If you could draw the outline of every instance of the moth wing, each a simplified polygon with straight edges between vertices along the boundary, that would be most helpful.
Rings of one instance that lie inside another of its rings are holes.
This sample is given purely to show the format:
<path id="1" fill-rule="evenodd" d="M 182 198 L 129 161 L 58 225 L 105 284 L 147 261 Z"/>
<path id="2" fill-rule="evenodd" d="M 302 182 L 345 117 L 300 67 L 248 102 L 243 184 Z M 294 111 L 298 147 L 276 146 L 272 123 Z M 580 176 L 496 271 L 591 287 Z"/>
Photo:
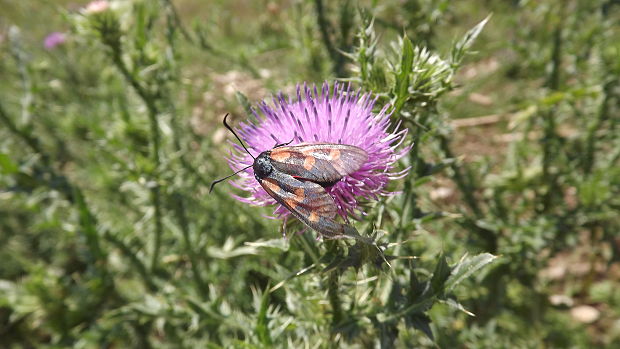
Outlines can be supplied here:
<path id="1" fill-rule="evenodd" d="M 337 208 L 332 197 L 326 191 L 321 185 L 313 182 L 300 180 L 282 172 L 274 171 L 268 177 L 260 179 L 260 184 L 267 192 L 271 196 L 279 203 L 285 207 L 297 218 L 305 224 L 322 235 L 329 237 L 337 237 L 343 234 L 345 226 L 335 221 L 337 213 Z"/>
<path id="2" fill-rule="evenodd" d="M 323 143 L 316 144 L 306 144 L 291 146 L 278 147 L 271 150 L 270 157 L 272 160 L 272 165 L 278 170 L 292 176 L 325 185 L 335 183 L 343 177 L 360 169 L 363 164 L 368 160 L 368 154 L 362 149 L 358 147 L 350 145 Z"/>

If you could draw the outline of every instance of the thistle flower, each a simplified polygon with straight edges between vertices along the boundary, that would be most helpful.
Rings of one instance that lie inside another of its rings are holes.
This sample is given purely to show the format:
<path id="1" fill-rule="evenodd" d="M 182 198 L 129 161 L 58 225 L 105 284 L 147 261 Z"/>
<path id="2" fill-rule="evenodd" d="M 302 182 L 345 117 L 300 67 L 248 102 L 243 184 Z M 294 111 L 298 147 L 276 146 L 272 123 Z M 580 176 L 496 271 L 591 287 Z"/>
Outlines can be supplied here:
<path id="1" fill-rule="evenodd" d="M 106 0 L 94 0 L 87 4 L 84 10 L 86 14 L 91 14 L 98 13 L 106 11 L 109 7 L 110 5 L 108 1 Z"/>
<path id="2" fill-rule="evenodd" d="M 394 172 L 394 163 L 407 153 L 411 147 L 407 146 L 397 149 L 405 139 L 406 129 L 398 131 L 396 127 L 390 130 L 390 115 L 388 111 L 389 105 L 384 106 L 376 115 L 372 110 L 376 100 L 371 95 L 351 90 L 351 86 L 335 83 L 331 92 L 328 84 L 324 83 L 320 93 L 314 85 L 311 89 L 306 85 L 297 87 L 295 100 L 280 94 L 273 98 L 271 106 L 264 102 L 259 105 L 259 111 L 253 110 L 254 120 L 240 123 L 236 131 L 246 143 L 253 156 L 258 156 L 261 152 L 271 149 L 277 144 L 291 142 L 289 146 L 304 143 L 334 143 L 358 146 L 367 152 L 368 160 L 359 170 L 343 178 L 333 186 L 327 188 L 328 193 L 333 197 L 338 209 L 338 214 L 344 218 L 351 216 L 358 218 L 365 213 L 359 204 L 366 200 L 376 200 L 380 196 L 387 196 L 395 194 L 384 189 L 390 180 L 400 178 L 407 174 L 407 170 Z M 234 181 L 233 185 L 247 192 L 248 197 L 234 196 L 239 200 L 246 203 L 263 206 L 276 204 L 275 200 L 268 195 L 255 179 L 251 168 L 240 173 L 240 179 Z M 253 163 L 253 158 L 237 144 L 233 143 L 234 150 L 228 159 L 229 165 L 235 172 Z M 279 204 L 273 213 L 276 217 L 285 218 L 290 212 Z"/>
<path id="3" fill-rule="evenodd" d="M 66 41 L 66 36 L 64 33 L 58 32 L 52 32 L 45 37 L 44 42 L 44 47 L 49 50 L 53 49 L 58 46 L 62 44 Z"/>

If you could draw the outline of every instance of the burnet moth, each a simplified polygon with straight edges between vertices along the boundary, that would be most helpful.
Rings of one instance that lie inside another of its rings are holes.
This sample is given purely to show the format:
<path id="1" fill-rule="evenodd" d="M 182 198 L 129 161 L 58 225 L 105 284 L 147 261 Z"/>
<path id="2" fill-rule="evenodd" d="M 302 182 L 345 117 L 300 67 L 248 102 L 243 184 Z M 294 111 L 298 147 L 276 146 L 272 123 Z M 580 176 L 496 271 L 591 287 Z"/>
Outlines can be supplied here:
<path id="1" fill-rule="evenodd" d="M 333 185 L 345 176 L 355 172 L 368 160 L 368 154 L 361 148 L 350 145 L 323 143 L 302 144 L 289 146 L 289 143 L 279 144 L 270 150 L 263 151 L 256 158 L 250 153 L 240 138 L 226 122 L 228 114 L 224 118 L 224 125 L 237 139 L 246 152 L 254 159 L 253 164 L 212 183 L 209 192 L 213 190 L 214 185 L 252 167 L 256 179 L 265 191 L 279 203 L 286 208 L 299 220 L 325 238 L 333 238 L 352 237 L 367 242 L 367 238 L 362 238 L 353 227 L 336 221 L 337 209 L 333 197 L 324 189 Z"/>

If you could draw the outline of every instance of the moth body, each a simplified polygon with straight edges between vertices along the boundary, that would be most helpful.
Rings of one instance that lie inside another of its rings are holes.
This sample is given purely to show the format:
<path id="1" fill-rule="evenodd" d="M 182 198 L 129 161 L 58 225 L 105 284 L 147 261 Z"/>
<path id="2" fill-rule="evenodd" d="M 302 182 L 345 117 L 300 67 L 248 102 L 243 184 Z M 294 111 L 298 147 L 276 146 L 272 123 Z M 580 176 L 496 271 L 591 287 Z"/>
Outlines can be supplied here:
<path id="1" fill-rule="evenodd" d="M 348 145 L 323 143 L 280 146 L 261 153 L 254 161 L 252 166 L 255 178 L 270 196 L 287 209 L 302 222 L 325 237 L 334 238 L 352 235 L 350 231 L 355 229 L 336 221 L 338 209 L 332 197 L 324 188 L 334 185 L 345 176 L 353 173 L 361 168 L 368 158 L 367 153 L 359 147 Z"/>

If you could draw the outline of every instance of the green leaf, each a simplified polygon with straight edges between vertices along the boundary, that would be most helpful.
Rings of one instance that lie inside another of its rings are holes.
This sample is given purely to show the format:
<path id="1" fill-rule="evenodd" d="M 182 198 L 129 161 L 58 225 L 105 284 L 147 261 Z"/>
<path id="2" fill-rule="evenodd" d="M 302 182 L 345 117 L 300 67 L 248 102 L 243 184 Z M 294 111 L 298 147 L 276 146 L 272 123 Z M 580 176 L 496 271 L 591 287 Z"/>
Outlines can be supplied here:
<path id="1" fill-rule="evenodd" d="M 381 322 L 390 322 L 413 313 L 420 314 L 430 309 L 433 305 L 436 300 L 436 297 L 424 297 L 419 301 L 414 303 L 408 306 L 404 309 L 398 312 L 394 313 L 381 313 L 377 314 L 377 319 Z"/>
<path id="2" fill-rule="evenodd" d="M 448 291 L 452 290 L 453 288 L 471 275 L 496 259 L 497 257 L 489 253 L 483 253 L 469 258 L 466 254 L 453 269 L 448 279 L 445 284 L 445 289 Z"/>
<path id="3" fill-rule="evenodd" d="M 0 172 L 4 174 L 12 174 L 17 173 L 19 169 L 18 167 L 11 159 L 7 154 L 1 153 L 0 154 Z"/>
<path id="4" fill-rule="evenodd" d="M 440 172 L 454 164 L 457 160 L 454 158 L 446 158 L 435 164 L 431 164 L 429 163 L 425 166 L 423 175 L 421 176 L 431 176 Z"/>
<path id="5" fill-rule="evenodd" d="M 475 315 L 463 307 L 459 302 L 452 298 L 449 298 L 445 300 L 440 300 L 440 302 L 444 303 L 453 308 L 457 310 L 461 311 L 470 316 L 475 316 Z"/>
<path id="6" fill-rule="evenodd" d="M 461 62 L 464 56 L 473 44 L 492 15 L 488 15 L 488 16 L 471 29 L 457 42 L 453 46 L 451 52 L 451 65 L 454 67 L 458 66 Z"/>
<path id="7" fill-rule="evenodd" d="M 256 241 L 250 242 L 245 242 L 245 245 L 255 248 L 274 248 L 279 249 L 283 251 L 288 251 L 290 247 L 290 243 L 289 240 L 282 238 L 273 239 L 267 240 L 260 239 Z"/>
<path id="8" fill-rule="evenodd" d="M 444 286 L 447 280 L 451 273 L 451 269 L 447 263 L 446 257 L 442 254 L 439 258 L 439 260 L 435 268 L 435 270 L 431 279 L 431 285 L 434 292 L 436 294 L 440 293 Z"/>
<path id="9" fill-rule="evenodd" d="M 412 72 L 413 67 L 414 51 L 413 45 L 406 35 L 403 39 L 400 71 L 396 77 L 395 86 L 395 94 L 397 98 L 395 104 L 395 110 L 399 111 L 407 100 L 409 83 L 410 83 L 410 75 Z"/>
<path id="10" fill-rule="evenodd" d="M 260 307 L 257 318 L 256 329 L 257 334 L 260 341 L 264 347 L 271 347 L 273 343 L 272 340 L 268 325 L 268 319 L 267 315 L 269 304 L 269 291 L 270 286 L 268 285 L 262 295 Z"/>
<path id="11" fill-rule="evenodd" d="M 435 340 L 430 326 L 431 320 L 427 315 L 421 314 L 416 314 L 405 318 L 405 322 L 407 326 L 412 327 L 423 332 L 429 339 L 433 341 Z"/>
<path id="12" fill-rule="evenodd" d="M 270 289 L 269 292 L 273 292 L 281 287 L 288 281 L 294 278 L 301 276 L 306 275 L 313 271 L 316 267 L 316 264 L 311 264 L 313 265 L 308 266 L 287 277 L 283 280 Z"/>
<path id="13" fill-rule="evenodd" d="M 403 39 L 403 44 L 400 71 L 397 78 L 396 85 L 396 91 L 398 96 L 402 96 L 406 95 L 408 84 L 408 80 L 409 76 L 412 72 L 414 53 L 413 45 L 406 35 Z"/>
<path id="14" fill-rule="evenodd" d="M 209 246 L 207 249 L 207 255 L 213 258 L 222 259 L 236 258 L 237 257 L 247 255 L 256 255 L 260 253 L 258 247 L 252 246 L 242 246 L 236 247 L 236 242 L 232 237 L 228 237 L 222 246 Z"/>
<path id="15" fill-rule="evenodd" d="M 84 235 L 87 244 L 95 260 L 100 261 L 105 258 L 105 254 L 100 245 L 100 238 L 97 229 L 97 221 L 90 210 L 82 193 L 78 188 L 74 188 L 73 193 L 78 211 L 80 224 L 82 228 L 81 230 Z"/>
<path id="16" fill-rule="evenodd" d="M 438 219 L 440 219 L 450 215 L 450 214 L 445 212 L 439 211 L 435 212 L 423 213 L 422 217 L 413 220 L 419 225 L 422 225 Z"/>
<path id="17" fill-rule="evenodd" d="M 433 178 L 429 176 L 424 176 L 426 177 L 421 177 L 416 179 L 413 184 L 414 187 L 418 187 L 423 185 L 431 181 Z"/>
<path id="18" fill-rule="evenodd" d="M 253 115 L 250 101 L 249 100 L 242 92 L 236 90 L 235 94 L 236 98 L 239 103 L 244 109 L 244 110 L 248 116 L 249 116 Z"/>

